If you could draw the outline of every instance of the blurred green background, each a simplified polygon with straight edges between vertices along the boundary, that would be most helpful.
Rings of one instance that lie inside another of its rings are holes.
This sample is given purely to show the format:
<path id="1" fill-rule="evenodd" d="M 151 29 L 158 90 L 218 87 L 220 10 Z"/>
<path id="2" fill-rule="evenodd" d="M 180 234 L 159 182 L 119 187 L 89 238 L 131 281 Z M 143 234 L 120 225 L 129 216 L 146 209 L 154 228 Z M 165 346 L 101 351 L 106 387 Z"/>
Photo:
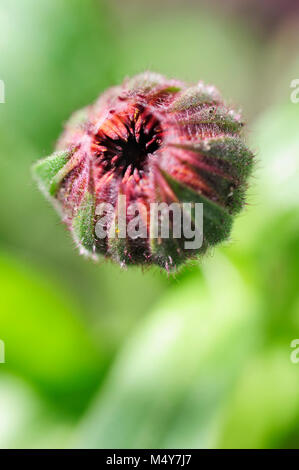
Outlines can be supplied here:
<path id="1" fill-rule="evenodd" d="M 0 79 L 5 82 L 6 104 L 0 104 L 0 218 L 0 338 L 5 344 L 6 363 L 0 364 L 0 447 L 189 448 L 299 448 L 299 365 L 290 361 L 290 342 L 299 336 L 299 106 L 290 101 L 291 81 L 299 77 L 298 2 L 290 0 L 167 1 L 29 0 L 0 0 Z M 133 268 L 125 271 L 110 263 L 94 264 L 79 256 L 64 226 L 31 180 L 30 167 L 35 160 L 51 153 L 64 123 L 73 111 L 93 101 L 101 91 L 128 76 L 147 69 L 192 82 L 201 79 L 215 84 L 230 102 L 241 106 L 248 122 L 246 139 L 257 155 L 257 163 L 248 197 L 248 206 L 236 220 L 230 241 L 209 253 L 201 263 L 193 262 L 175 276 L 168 277 L 158 269 L 142 270 Z"/>

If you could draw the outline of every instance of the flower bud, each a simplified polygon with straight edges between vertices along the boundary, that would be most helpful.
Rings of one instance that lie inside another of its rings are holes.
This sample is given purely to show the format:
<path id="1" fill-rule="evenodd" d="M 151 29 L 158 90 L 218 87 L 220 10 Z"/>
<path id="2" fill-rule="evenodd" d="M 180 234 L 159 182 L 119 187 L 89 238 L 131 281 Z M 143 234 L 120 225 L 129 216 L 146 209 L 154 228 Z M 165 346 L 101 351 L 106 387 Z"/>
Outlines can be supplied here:
<path id="1" fill-rule="evenodd" d="M 253 166 L 253 155 L 247 148 L 239 136 L 243 123 L 240 113 L 225 105 L 217 89 L 201 82 L 191 87 L 180 81 L 167 79 L 159 74 L 146 72 L 124 81 L 122 85 L 108 89 L 94 104 L 74 114 L 69 121 L 53 155 L 34 164 L 34 174 L 42 190 L 52 201 L 70 230 L 81 252 L 95 257 L 99 254 L 109 257 L 123 265 L 133 264 L 158 265 L 168 270 L 174 270 L 184 261 L 204 253 L 209 246 L 217 244 L 229 236 L 234 215 L 240 211 L 244 203 L 247 180 Z"/>

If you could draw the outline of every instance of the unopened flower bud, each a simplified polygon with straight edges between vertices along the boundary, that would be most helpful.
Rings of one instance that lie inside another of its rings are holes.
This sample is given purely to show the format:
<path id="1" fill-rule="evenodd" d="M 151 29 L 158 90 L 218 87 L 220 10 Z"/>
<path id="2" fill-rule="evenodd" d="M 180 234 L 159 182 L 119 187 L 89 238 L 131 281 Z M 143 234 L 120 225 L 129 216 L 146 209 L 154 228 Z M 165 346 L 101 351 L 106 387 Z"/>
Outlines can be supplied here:
<path id="1" fill-rule="evenodd" d="M 160 75 L 147 72 L 124 81 L 122 85 L 109 89 L 92 105 L 74 114 L 69 121 L 53 155 L 34 164 L 34 174 L 41 188 L 52 201 L 70 230 L 81 251 L 95 257 L 99 254 L 109 257 L 123 265 L 134 264 L 156 264 L 168 270 L 174 270 L 184 261 L 204 253 L 209 246 L 217 244 L 229 236 L 234 215 L 240 211 L 244 203 L 247 180 L 253 166 L 253 155 L 240 138 L 240 133 L 243 123 L 240 113 L 226 106 L 216 88 L 200 83 L 191 87 L 180 81 L 167 79 Z"/>

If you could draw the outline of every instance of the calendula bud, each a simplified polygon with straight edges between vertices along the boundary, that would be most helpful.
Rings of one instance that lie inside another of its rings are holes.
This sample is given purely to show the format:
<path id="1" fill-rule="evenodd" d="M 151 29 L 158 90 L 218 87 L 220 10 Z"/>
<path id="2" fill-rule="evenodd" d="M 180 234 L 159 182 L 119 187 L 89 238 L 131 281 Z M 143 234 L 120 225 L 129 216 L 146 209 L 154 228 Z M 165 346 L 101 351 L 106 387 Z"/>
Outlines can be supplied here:
<path id="1" fill-rule="evenodd" d="M 131 264 L 156 264 L 168 270 L 173 270 L 188 258 L 193 258 L 229 236 L 234 215 L 243 207 L 247 180 L 253 164 L 253 156 L 239 136 L 243 123 L 240 114 L 224 104 L 216 88 L 199 83 L 191 87 L 180 81 L 167 79 L 159 74 L 147 72 L 127 80 L 120 86 L 109 89 L 92 105 L 78 112 L 70 119 L 53 155 L 34 164 L 34 174 L 41 188 L 56 206 L 82 252 L 95 256 L 102 254 L 124 265 Z"/>

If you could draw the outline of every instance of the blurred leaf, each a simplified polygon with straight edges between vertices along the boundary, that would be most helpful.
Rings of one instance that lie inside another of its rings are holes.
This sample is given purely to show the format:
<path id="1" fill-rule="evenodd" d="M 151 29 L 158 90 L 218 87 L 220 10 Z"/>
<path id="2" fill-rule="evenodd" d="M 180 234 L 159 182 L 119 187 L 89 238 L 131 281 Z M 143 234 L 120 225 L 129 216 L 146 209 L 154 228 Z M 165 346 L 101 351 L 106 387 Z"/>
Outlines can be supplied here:
<path id="1" fill-rule="evenodd" d="M 257 340 L 253 333 L 256 322 L 254 296 L 246 288 L 238 274 L 226 259 L 213 259 L 205 269 L 205 283 L 200 283 L 196 277 L 173 289 L 151 316 L 143 322 L 122 351 L 106 383 L 79 430 L 74 444 L 79 447 L 120 448 L 145 448 L 202 447 L 215 445 L 215 419 L 219 414 L 241 366 Z"/>
<path id="2" fill-rule="evenodd" d="M 195 82 L 202 80 L 214 84 L 220 88 L 226 98 L 242 105 L 246 105 L 248 111 L 259 104 L 255 99 L 255 75 L 261 49 L 256 37 L 239 18 L 236 22 L 230 17 L 226 17 L 199 6 L 189 7 L 185 4 L 177 5 L 159 3 L 159 15 L 146 1 L 138 7 L 135 2 L 132 9 L 124 1 L 120 7 L 119 20 L 122 33 L 121 42 L 122 53 L 119 61 L 118 76 L 131 75 L 148 69 L 162 73 L 169 76 Z"/>
<path id="3" fill-rule="evenodd" d="M 263 114 L 257 122 L 253 132 L 255 144 L 258 146 L 258 158 L 260 169 L 257 173 L 260 195 L 267 204 L 269 209 L 272 205 L 273 210 L 277 212 L 294 207 L 298 207 L 299 201 L 299 188 L 298 184 L 299 174 L 299 136 L 298 132 L 299 120 L 299 104 L 294 104 L 290 102 L 289 103 L 272 107 Z"/>
<path id="4" fill-rule="evenodd" d="M 218 447 L 233 448 L 280 448 L 281 444 L 287 437 L 292 428 L 297 429 L 299 410 L 298 388 L 299 384 L 298 365 L 291 363 L 289 344 L 285 344 L 283 349 L 271 349 L 259 357 L 254 357 L 250 363 L 243 371 L 226 412 L 227 419 L 222 431 Z M 293 448 L 298 448 L 299 440 L 297 435 L 297 439 Z"/>
<path id="5" fill-rule="evenodd" d="M 70 113 L 87 104 L 98 96 L 101 90 L 110 84 L 114 61 L 113 36 L 109 33 L 107 25 L 107 11 L 99 0 L 44 0 L 40 3 L 36 0 L 2 0 L 0 7 L 1 78 L 6 84 L 6 104 L 0 108 L 0 118 L 1 126 L 9 124 L 15 131 L 16 135 L 20 134 L 29 138 L 32 144 L 38 147 L 41 157 L 51 153 L 53 144 L 60 132 L 64 121 L 69 117 Z"/>
<path id="6" fill-rule="evenodd" d="M 299 45 L 298 33 L 299 23 L 299 14 L 290 16 L 283 22 L 275 35 L 267 46 L 264 63 L 265 71 L 263 100 L 269 105 L 278 104 L 283 102 L 286 103 L 290 102 L 290 95 L 293 90 L 290 86 L 292 81 L 299 78 L 298 70 L 299 68 L 299 55 L 298 51 Z"/>
<path id="7" fill-rule="evenodd" d="M 66 445 L 68 436 L 72 427 L 72 423 L 65 421 L 54 413 L 52 409 L 48 408 L 38 395 L 22 380 L 11 376 L 2 372 L 0 379 L 0 448 L 54 448 L 60 448 Z"/>
<path id="8" fill-rule="evenodd" d="M 232 236 L 237 243 L 233 243 L 233 248 L 250 255 L 260 243 L 259 238 L 271 223 L 280 218 L 284 219 L 285 215 L 291 211 L 298 211 L 299 195 L 299 136 L 298 132 L 299 120 L 299 104 L 288 103 L 271 107 L 258 118 L 251 133 L 251 147 L 256 151 L 256 166 L 253 176 L 248 196 L 248 208 L 237 218 Z"/>
<path id="9" fill-rule="evenodd" d="M 0 260 L 0 283 L 1 287 L 0 308 L 1 312 L 0 321 L 0 336 L 5 344 L 6 363 L 1 366 L 5 370 L 11 370 L 30 381 L 45 394 L 63 403 L 64 409 L 76 411 L 84 406 L 101 378 L 105 364 L 105 360 L 90 333 L 80 318 L 76 307 L 70 299 L 65 299 L 57 286 L 53 285 L 50 280 L 42 280 L 41 273 L 34 273 L 32 269 L 22 265 L 2 254 Z"/>
<path id="10" fill-rule="evenodd" d="M 298 297 L 299 257 L 299 214 L 298 210 L 299 198 L 299 136 L 298 132 L 299 122 L 299 105 L 291 103 L 273 106 L 260 116 L 254 127 L 251 139 L 257 150 L 257 167 L 248 199 L 249 203 L 247 209 L 237 220 L 233 231 L 231 245 L 224 247 L 224 252 L 237 263 L 242 272 L 246 272 L 247 280 L 258 289 L 264 304 L 263 326 L 265 330 L 265 341 L 268 345 L 287 342 L 295 335 L 297 318 L 294 314 L 294 306 Z"/>

